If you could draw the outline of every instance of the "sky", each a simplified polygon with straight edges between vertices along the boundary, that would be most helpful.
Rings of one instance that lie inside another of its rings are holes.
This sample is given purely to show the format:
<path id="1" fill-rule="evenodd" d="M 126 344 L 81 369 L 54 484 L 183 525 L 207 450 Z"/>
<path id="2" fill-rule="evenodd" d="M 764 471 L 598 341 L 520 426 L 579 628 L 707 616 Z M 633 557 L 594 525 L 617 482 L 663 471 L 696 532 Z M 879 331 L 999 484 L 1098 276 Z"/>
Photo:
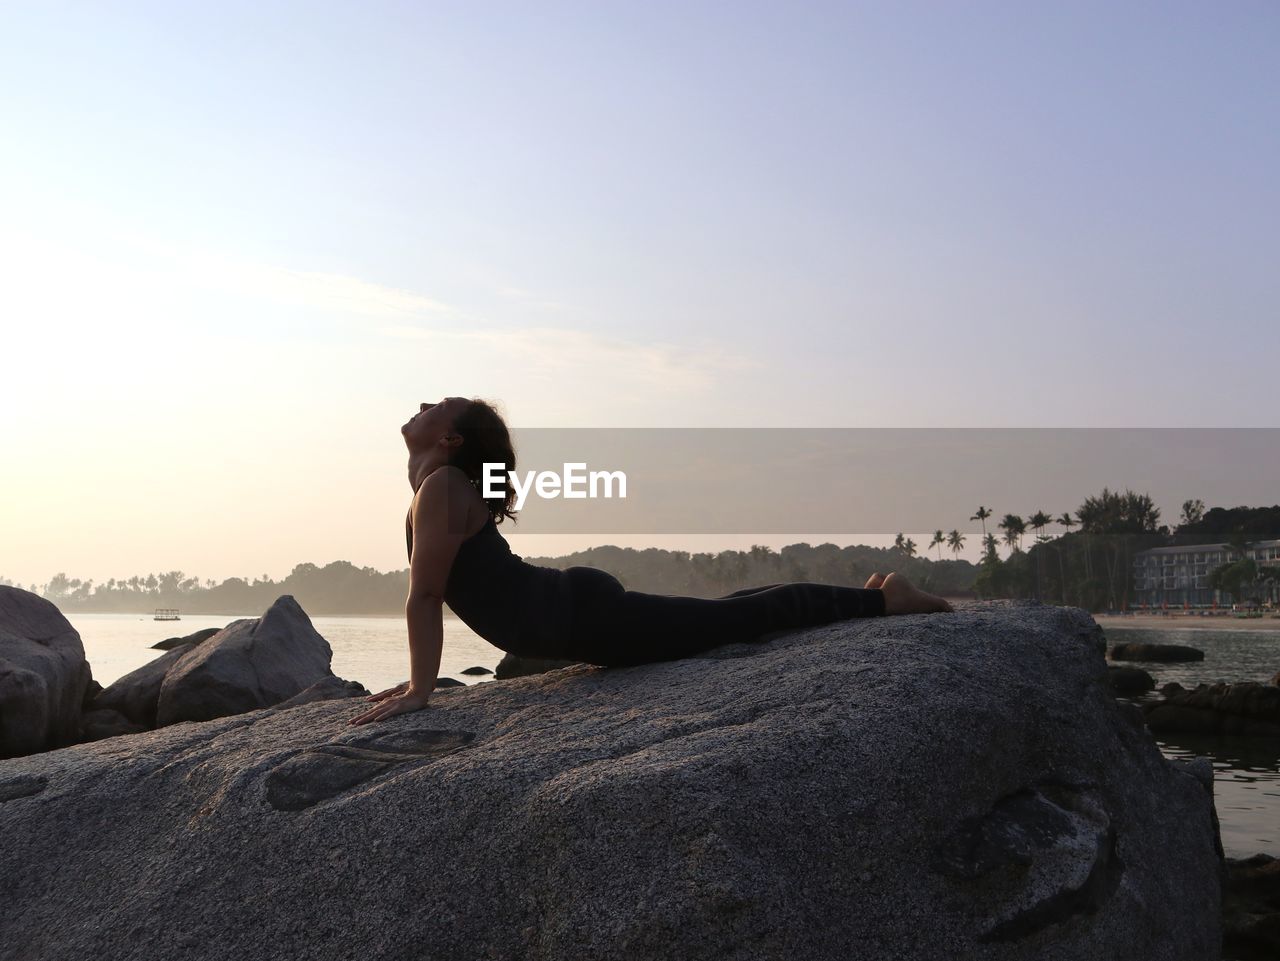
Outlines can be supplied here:
<path id="1" fill-rule="evenodd" d="M 284 576 L 298 563 L 343 560 L 384 570 L 404 568 L 403 519 L 411 495 L 399 427 L 421 402 L 458 394 L 496 399 L 515 427 L 1276 427 L 1280 213 L 1280 7 L 1265 2 L 1005 3 L 231 3 L 7 3 L 0 11 L 0 438 L 0 577 L 40 584 L 57 572 L 99 580 L 175 569 L 204 578 Z M 587 541 L 515 535 L 519 553 L 561 553 Z M 752 543 L 688 537 L 690 550 Z"/>

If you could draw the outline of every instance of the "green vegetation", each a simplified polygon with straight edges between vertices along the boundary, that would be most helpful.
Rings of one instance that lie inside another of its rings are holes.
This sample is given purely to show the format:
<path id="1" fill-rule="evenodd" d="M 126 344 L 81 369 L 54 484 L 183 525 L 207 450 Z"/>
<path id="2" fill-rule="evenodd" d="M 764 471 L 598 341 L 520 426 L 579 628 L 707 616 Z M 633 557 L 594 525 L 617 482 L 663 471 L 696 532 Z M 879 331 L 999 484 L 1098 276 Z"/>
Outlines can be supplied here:
<path id="1" fill-rule="evenodd" d="M 918 555 L 916 542 L 899 532 L 891 548 L 798 543 L 777 551 L 758 545 L 746 551 L 703 553 L 604 546 L 556 558 L 528 557 L 528 562 L 561 569 L 576 565 L 606 569 L 632 590 L 714 597 L 747 587 L 798 581 L 860 586 L 872 572 L 900 571 L 924 589 L 941 595 L 987 598 L 1032 598 L 1099 611 L 1128 609 L 1133 593 L 1133 555 L 1148 548 L 1199 543 L 1228 543 L 1230 559 L 1210 573 L 1210 584 L 1238 602 L 1254 604 L 1280 584 L 1280 567 L 1260 565 L 1245 556 L 1251 543 L 1275 537 L 1280 528 L 1280 505 L 1268 508 L 1206 508 L 1201 500 L 1183 503 L 1181 522 L 1174 530 L 1160 523 L 1160 513 L 1148 495 L 1105 488 L 1071 513 L 1005 514 L 995 526 L 1002 536 L 988 531 L 986 521 L 996 514 L 983 505 L 968 519 L 981 524 L 982 555 L 977 564 L 958 558 L 968 536 L 957 529 L 934 531 L 927 549 L 936 549 L 936 559 Z M 284 580 L 230 578 L 218 584 L 174 571 L 95 584 L 58 574 L 47 584 L 28 587 L 68 611 L 146 612 L 159 607 L 175 607 L 188 614 L 262 611 L 281 594 L 292 594 L 308 612 L 318 615 L 401 615 L 408 584 L 408 568 L 385 573 L 338 560 L 323 567 L 300 563 Z M 1031 547 L 1022 549 L 1028 531 L 1035 533 Z M 1061 529 L 1054 537 L 1044 533 L 1053 525 Z M 943 547 L 953 552 L 953 559 L 943 559 Z M 1010 550 L 1001 558 L 1001 543 Z"/>

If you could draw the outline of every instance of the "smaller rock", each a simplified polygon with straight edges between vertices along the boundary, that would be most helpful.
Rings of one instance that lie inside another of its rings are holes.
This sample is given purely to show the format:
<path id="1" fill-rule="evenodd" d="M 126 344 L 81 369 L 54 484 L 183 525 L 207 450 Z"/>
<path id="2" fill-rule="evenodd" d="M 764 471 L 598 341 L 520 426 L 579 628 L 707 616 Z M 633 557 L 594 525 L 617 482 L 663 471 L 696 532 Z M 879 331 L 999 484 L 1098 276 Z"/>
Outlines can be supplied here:
<path id="1" fill-rule="evenodd" d="M 91 710 L 93 701 L 104 690 L 103 686 L 95 679 L 91 678 L 85 692 L 82 702 L 82 710 Z"/>
<path id="2" fill-rule="evenodd" d="M 1223 904 L 1224 936 L 1224 954 L 1231 957 L 1250 958 L 1280 958 L 1280 860 L 1266 854 L 1257 854 L 1245 859 L 1227 859 L 1228 881 Z"/>
<path id="3" fill-rule="evenodd" d="M 527 657 L 508 652 L 503 658 L 497 667 L 495 679 L 502 680 L 534 675 L 556 670 L 582 663 L 576 661 L 545 658 Z"/>
<path id="4" fill-rule="evenodd" d="M 1143 705 L 1147 726 L 1154 732 L 1202 733 L 1219 735 L 1280 736 L 1280 687 L 1254 682 L 1238 682 L 1233 684 L 1219 683 L 1211 685 L 1201 684 L 1194 689 L 1167 693 L 1163 701 Z"/>
<path id="5" fill-rule="evenodd" d="M 435 684 L 435 689 L 454 687 L 461 687 L 466 686 L 464 682 L 458 680 L 450 677 L 439 677 Z"/>
<path id="6" fill-rule="evenodd" d="M 1109 666 L 1107 673 L 1107 682 L 1115 694 L 1138 694 L 1153 690 L 1155 686 L 1155 681 L 1149 673 L 1139 668 L 1120 666 Z"/>
<path id="7" fill-rule="evenodd" d="M 283 709 L 320 701 L 353 697 L 368 697 L 371 693 L 361 683 L 334 676 L 321 679 L 299 693 L 274 706 L 278 709 Z"/>
<path id="8" fill-rule="evenodd" d="M 473 666 L 462 671 L 461 673 L 467 675 L 490 675 L 494 673 L 493 671 L 482 666 Z"/>
<path id="9" fill-rule="evenodd" d="M 205 628 L 182 637 L 172 637 L 153 644 L 152 649 L 168 650 L 186 644 L 192 645 L 197 644 L 218 633 L 222 628 Z"/>
<path id="10" fill-rule="evenodd" d="M 121 735 L 139 733 L 149 729 L 143 725 L 135 723 L 119 711 L 109 708 L 87 710 L 82 717 L 81 742 L 94 741 Z"/>
<path id="11" fill-rule="evenodd" d="M 1170 644 L 1123 643 L 1112 646 L 1109 656 L 1111 660 L 1160 662 L 1175 662 L 1200 661 L 1204 659 L 1204 652 L 1189 646 Z"/>
<path id="12" fill-rule="evenodd" d="M 157 705 L 163 683 L 168 672 L 196 644 L 184 644 L 173 647 L 115 681 L 100 692 L 91 705 L 92 710 L 110 710 L 120 713 L 132 723 L 152 730 L 156 725 Z"/>
<path id="13" fill-rule="evenodd" d="M 237 620 L 207 640 L 188 649 L 164 675 L 157 702 L 155 725 L 161 727 L 183 721 L 204 721 L 273 706 L 296 695 L 322 679 L 332 676 L 332 650 L 292 595 L 281 595 L 261 617 Z"/>

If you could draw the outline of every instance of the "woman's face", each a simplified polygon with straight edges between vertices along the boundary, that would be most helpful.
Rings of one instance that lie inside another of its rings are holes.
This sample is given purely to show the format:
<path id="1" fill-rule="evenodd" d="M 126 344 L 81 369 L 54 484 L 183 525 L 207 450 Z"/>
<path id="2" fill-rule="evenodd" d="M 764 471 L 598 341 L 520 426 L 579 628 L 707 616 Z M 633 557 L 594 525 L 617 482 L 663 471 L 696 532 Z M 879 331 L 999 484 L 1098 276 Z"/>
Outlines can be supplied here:
<path id="1" fill-rule="evenodd" d="M 401 428 L 402 435 L 409 446 L 424 449 L 433 446 L 452 433 L 453 424 L 457 416 L 466 409 L 471 401 L 460 397 L 448 397 L 434 403 L 422 402 L 418 411 Z"/>

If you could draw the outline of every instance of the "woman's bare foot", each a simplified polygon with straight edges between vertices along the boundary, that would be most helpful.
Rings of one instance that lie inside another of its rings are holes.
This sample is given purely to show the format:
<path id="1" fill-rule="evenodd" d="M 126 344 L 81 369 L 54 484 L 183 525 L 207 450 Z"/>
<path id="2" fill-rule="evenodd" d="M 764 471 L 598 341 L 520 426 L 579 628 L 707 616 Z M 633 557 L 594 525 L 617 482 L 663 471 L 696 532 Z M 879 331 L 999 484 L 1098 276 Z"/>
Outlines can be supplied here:
<path id="1" fill-rule="evenodd" d="M 874 573 L 867 583 L 867 587 L 879 587 L 884 595 L 886 615 L 951 612 L 955 611 L 951 604 L 943 598 L 923 591 L 911 584 L 904 575 L 892 571 L 877 584 L 871 584 L 879 575 Z"/>

